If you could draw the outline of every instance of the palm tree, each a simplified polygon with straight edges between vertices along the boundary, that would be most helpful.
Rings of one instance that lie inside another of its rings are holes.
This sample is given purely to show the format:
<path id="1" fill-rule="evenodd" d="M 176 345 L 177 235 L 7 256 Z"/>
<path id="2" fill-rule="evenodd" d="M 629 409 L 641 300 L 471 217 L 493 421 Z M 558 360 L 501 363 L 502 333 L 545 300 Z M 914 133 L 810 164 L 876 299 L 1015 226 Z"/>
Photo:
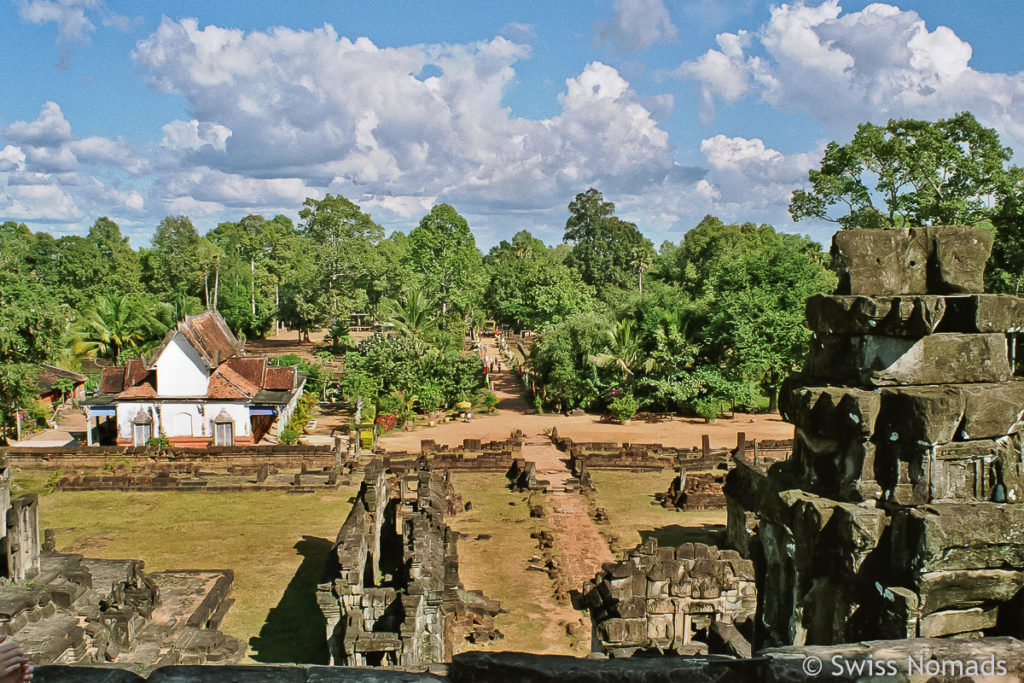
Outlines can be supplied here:
<path id="1" fill-rule="evenodd" d="M 394 324 L 395 328 L 399 335 L 410 339 L 418 346 L 423 343 L 432 341 L 439 329 L 438 320 L 432 302 L 418 290 L 412 290 L 406 294 L 401 302 L 392 304 L 389 316 L 389 321 Z"/>
<path id="2" fill-rule="evenodd" d="M 69 331 L 72 341 L 72 351 L 77 358 L 90 357 L 102 357 L 116 361 L 122 352 L 129 349 L 136 349 L 155 338 L 159 339 L 166 329 L 152 316 L 140 311 L 128 295 L 119 296 L 101 295 L 94 306 L 86 311 L 72 324 Z"/>
<path id="3" fill-rule="evenodd" d="M 622 376 L 623 381 L 627 383 L 633 379 L 635 369 L 640 362 L 641 353 L 639 340 L 635 333 L 633 320 L 627 318 L 620 321 L 613 330 L 607 331 L 611 344 L 609 352 L 591 355 L 590 360 L 601 368 L 612 366 L 616 367 Z M 641 364 L 644 370 L 649 370 L 653 365 L 653 361 L 649 359 Z"/>
<path id="4" fill-rule="evenodd" d="M 650 269 L 652 265 L 652 261 L 649 253 L 642 249 L 635 249 L 631 256 L 630 264 L 639 275 L 639 292 L 642 297 L 643 291 L 643 274 L 646 270 Z"/>

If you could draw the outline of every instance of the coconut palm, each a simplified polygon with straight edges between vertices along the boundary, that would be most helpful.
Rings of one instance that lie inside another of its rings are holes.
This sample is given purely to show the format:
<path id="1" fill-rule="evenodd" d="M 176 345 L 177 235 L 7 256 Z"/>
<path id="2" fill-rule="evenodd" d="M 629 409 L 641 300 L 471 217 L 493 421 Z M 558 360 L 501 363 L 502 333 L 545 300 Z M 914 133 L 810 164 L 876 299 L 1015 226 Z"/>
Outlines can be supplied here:
<path id="1" fill-rule="evenodd" d="M 608 352 L 591 355 L 589 360 L 602 368 L 612 366 L 618 369 L 624 383 L 630 382 L 639 366 L 648 371 L 654 362 L 650 359 L 641 363 L 641 352 L 639 340 L 635 332 L 633 320 L 628 318 L 620 321 L 613 330 L 609 330 L 610 346 Z"/>
<path id="2" fill-rule="evenodd" d="M 167 329 L 155 317 L 141 310 L 128 295 L 119 296 L 101 295 L 94 306 L 79 316 L 68 330 L 72 340 L 72 351 L 77 358 L 98 357 L 117 360 L 123 351 L 137 349 L 154 339 L 159 339 Z"/>
<path id="3" fill-rule="evenodd" d="M 389 313 L 389 320 L 394 326 L 399 335 L 411 339 L 418 347 L 423 343 L 429 343 L 436 337 L 439 327 L 435 309 L 431 301 L 418 290 L 412 290 L 405 295 L 401 301 L 392 304 Z"/>

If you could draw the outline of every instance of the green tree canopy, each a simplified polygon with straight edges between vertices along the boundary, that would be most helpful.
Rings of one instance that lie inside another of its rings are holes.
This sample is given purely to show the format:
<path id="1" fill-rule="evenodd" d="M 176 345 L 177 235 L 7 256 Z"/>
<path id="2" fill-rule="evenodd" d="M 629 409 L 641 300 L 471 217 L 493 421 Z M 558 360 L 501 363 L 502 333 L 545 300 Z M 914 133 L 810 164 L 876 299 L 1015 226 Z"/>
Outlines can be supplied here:
<path id="1" fill-rule="evenodd" d="M 487 275 L 487 283 L 484 296 L 484 305 L 490 315 L 500 323 L 518 329 L 542 330 L 572 315 L 594 308 L 594 289 L 582 281 L 580 274 L 566 265 L 560 254 L 524 230 L 513 236 L 511 242 L 504 240 L 492 249 L 484 259 Z"/>
<path id="2" fill-rule="evenodd" d="M 578 194 L 569 205 L 569 214 L 563 239 L 573 246 L 567 263 L 579 272 L 584 282 L 595 287 L 600 294 L 609 286 L 632 288 L 634 282 L 639 288 L 640 276 L 652 263 L 655 255 L 652 243 L 640 233 L 635 224 L 621 220 L 614 215 L 615 205 L 606 201 L 598 190 L 591 188 L 585 192 Z"/>
<path id="3" fill-rule="evenodd" d="M 440 304 L 442 324 L 448 320 L 449 310 L 460 315 L 465 314 L 478 299 L 483 285 L 482 258 L 466 220 L 449 204 L 441 204 L 435 206 L 409 234 L 408 264 L 426 295 Z"/>
<path id="4" fill-rule="evenodd" d="M 979 124 L 972 114 L 965 112 L 951 118 L 932 122 L 911 119 L 891 120 L 883 127 L 868 123 L 861 124 L 850 142 L 843 146 L 831 141 L 826 147 L 820 168 L 809 172 L 810 189 L 794 191 L 789 209 L 794 220 L 814 218 L 835 223 L 846 229 L 858 227 L 876 228 L 940 224 L 976 224 L 991 218 L 996 212 L 996 198 L 1005 183 L 1012 151 L 1002 145 L 996 132 Z"/>

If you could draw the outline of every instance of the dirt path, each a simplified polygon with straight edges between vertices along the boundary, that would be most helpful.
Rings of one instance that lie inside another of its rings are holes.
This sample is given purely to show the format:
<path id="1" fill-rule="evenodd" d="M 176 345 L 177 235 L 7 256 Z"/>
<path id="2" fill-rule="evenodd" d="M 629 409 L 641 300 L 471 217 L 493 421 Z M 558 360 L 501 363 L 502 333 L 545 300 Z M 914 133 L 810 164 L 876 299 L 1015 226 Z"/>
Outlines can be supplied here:
<path id="1" fill-rule="evenodd" d="M 613 561 L 614 557 L 606 542 L 601 536 L 594 520 L 590 517 L 586 500 L 578 494 L 565 491 L 565 485 L 571 474 L 562 458 L 564 454 L 552 445 L 548 438 L 533 436 L 523 446 L 523 458 L 536 464 L 538 478 L 549 481 L 548 493 L 544 497 L 544 504 L 550 528 L 554 537 L 555 546 L 562 558 L 564 576 L 569 587 L 579 590 L 585 581 L 591 579 L 604 563 Z"/>

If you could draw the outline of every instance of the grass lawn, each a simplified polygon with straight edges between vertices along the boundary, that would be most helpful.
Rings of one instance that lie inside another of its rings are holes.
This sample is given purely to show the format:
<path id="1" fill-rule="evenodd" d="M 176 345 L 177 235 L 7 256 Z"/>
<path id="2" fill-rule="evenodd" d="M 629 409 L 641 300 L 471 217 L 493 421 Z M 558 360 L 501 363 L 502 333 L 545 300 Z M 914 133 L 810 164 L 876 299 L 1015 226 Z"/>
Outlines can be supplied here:
<path id="1" fill-rule="evenodd" d="M 499 600 L 507 614 L 498 614 L 495 625 L 506 637 L 488 649 L 582 655 L 586 652 L 573 652 L 563 622 L 576 620 L 581 615 L 569 606 L 558 604 L 553 597 L 554 584 L 545 573 L 525 570 L 533 554 L 541 554 L 535 539 L 529 538 L 532 532 L 547 529 L 546 520 L 530 518 L 527 504 L 528 494 L 512 492 L 502 474 L 452 472 L 452 482 L 464 501 L 472 502 L 473 510 L 460 514 L 448 523 L 456 530 L 469 536 L 459 540 L 460 578 L 465 588 L 482 590 L 487 597 Z M 475 648 L 468 643 L 456 644 L 456 651 Z M 477 540 L 477 534 L 491 534 L 491 539 Z"/>
<path id="2" fill-rule="evenodd" d="M 351 506 L 350 501 L 358 489 L 353 487 L 322 494 L 295 494 L 284 492 L 209 493 L 88 491 L 40 494 L 40 528 L 55 528 L 57 550 L 108 559 L 136 558 L 144 560 L 148 571 L 171 569 L 234 569 L 235 577 L 234 603 L 221 626 L 224 632 L 249 643 L 249 657 L 256 661 L 327 663 L 324 624 L 313 593 L 328 551 Z M 47 473 L 15 473 L 15 481 L 26 491 L 40 491 Z"/>
<path id="3" fill-rule="evenodd" d="M 609 523 L 597 525 L 616 557 L 633 548 L 648 536 L 655 536 L 661 545 L 676 545 L 686 542 L 713 542 L 712 534 L 723 529 L 726 522 L 726 509 L 688 512 L 664 509 L 654 498 L 654 493 L 667 491 L 674 476 L 673 471 L 633 473 L 627 471 L 591 470 L 591 476 L 596 490 L 591 503 L 592 508 L 604 507 L 609 515 Z"/>

